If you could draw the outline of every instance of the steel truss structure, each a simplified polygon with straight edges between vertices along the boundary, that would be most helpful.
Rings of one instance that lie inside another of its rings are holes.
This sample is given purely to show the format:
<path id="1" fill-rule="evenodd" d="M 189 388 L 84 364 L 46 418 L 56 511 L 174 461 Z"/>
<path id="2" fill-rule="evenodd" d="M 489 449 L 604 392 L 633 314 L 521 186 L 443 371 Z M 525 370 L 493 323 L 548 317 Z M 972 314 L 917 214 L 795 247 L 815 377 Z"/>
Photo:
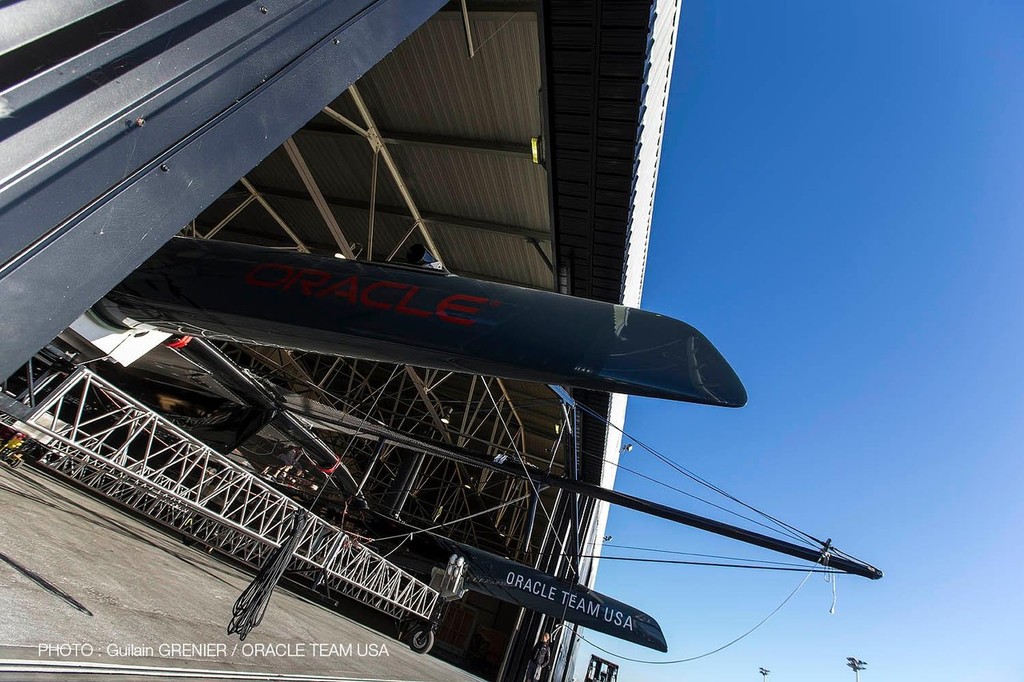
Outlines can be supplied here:
<path id="1" fill-rule="evenodd" d="M 397 431 L 473 450 L 492 458 L 503 455 L 558 474 L 566 466 L 565 441 L 558 436 L 570 428 L 559 398 L 545 388 L 538 386 L 536 395 L 519 393 L 526 386 L 497 378 L 429 370 L 273 348 L 224 344 L 222 348 L 233 361 L 257 374 L 270 375 L 296 393 L 336 409 L 378 421 Z M 445 536 L 531 563 L 539 549 L 539 535 L 532 535 L 533 518 L 529 514 L 530 482 L 470 468 L 461 463 L 428 457 L 418 464 L 393 444 L 385 443 L 379 458 L 372 457 L 375 441 L 348 435 L 320 433 L 333 446 L 356 477 L 365 481 L 363 492 L 371 506 L 388 507 L 396 494 L 395 481 L 401 479 L 403 468 L 416 467 L 406 495 L 393 511 L 421 528 L 445 523 Z M 488 515 L 484 523 L 470 517 L 479 511 L 517 499 Z M 554 492 L 542 500 L 548 509 L 554 502 Z M 536 520 L 546 522 L 544 512 Z"/>
<path id="2" fill-rule="evenodd" d="M 300 506 L 233 461 L 208 447 L 84 367 L 76 369 L 49 395 L 42 400 L 25 421 L 49 439 L 49 452 L 41 461 L 42 465 L 181 533 L 186 534 L 249 565 L 257 566 L 284 541 L 289 518 Z M 342 594 L 402 620 L 436 622 L 442 602 L 438 592 L 374 552 L 347 533 L 314 515 L 294 554 L 289 576 L 323 595 Z"/>

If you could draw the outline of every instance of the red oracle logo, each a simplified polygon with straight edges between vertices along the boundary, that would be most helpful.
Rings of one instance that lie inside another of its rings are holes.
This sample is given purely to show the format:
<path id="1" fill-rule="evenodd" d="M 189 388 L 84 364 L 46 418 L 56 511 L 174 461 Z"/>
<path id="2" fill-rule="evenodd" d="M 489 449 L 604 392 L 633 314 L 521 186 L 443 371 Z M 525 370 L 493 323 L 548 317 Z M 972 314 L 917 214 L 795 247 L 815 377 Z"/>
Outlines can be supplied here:
<path id="1" fill-rule="evenodd" d="M 488 303 L 489 299 L 468 295 L 457 295 L 449 296 L 439 302 L 436 309 L 436 315 L 447 322 L 467 326 L 474 324 L 475 320 L 469 318 L 454 316 L 451 312 L 461 313 L 471 315 L 479 312 L 481 306 Z M 466 305 L 466 303 L 478 305 Z"/>
<path id="2" fill-rule="evenodd" d="M 265 263 L 256 266 L 245 275 L 245 282 L 251 286 L 289 291 L 306 297 L 340 299 L 352 304 L 375 310 L 393 311 L 408 316 L 421 318 L 436 317 L 448 323 L 463 326 L 472 326 L 478 321 L 473 317 L 486 305 L 494 307 L 501 303 L 490 299 L 466 294 L 455 294 L 447 296 L 432 306 L 423 307 L 420 286 L 388 280 L 374 280 L 364 285 L 356 275 L 338 278 L 323 270 L 300 268 L 278 263 Z"/>

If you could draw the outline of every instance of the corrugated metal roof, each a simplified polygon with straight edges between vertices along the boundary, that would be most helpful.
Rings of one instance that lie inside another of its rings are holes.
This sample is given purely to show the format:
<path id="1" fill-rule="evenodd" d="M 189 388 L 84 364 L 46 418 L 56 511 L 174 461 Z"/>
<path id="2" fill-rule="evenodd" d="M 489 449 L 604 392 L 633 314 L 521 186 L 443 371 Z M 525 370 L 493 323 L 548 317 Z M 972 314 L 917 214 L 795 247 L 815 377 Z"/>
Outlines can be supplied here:
<path id="1" fill-rule="evenodd" d="M 543 168 L 529 161 L 499 156 L 476 154 L 462 151 L 409 146 L 398 146 L 392 152 L 402 167 L 412 169 L 404 175 L 423 212 L 447 214 L 514 226 L 550 236 L 546 194 L 546 175 Z"/>
<path id="2" fill-rule="evenodd" d="M 549 289 L 557 285 L 550 261 L 567 269 L 570 293 L 611 302 L 639 302 L 679 0 L 650 0 L 544 0 L 542 37 L 535 12 L 512 12 L 503 3 L 484 0 L 471 5 L 496 11 L 470 14 L 476 54 L 470 59 L 461 11 L 440 12 L 364 76 L 356 85 L 445 263 L 454 273 Z M 331 116 L 320 114 L 292 137 L 348 241 L 365 251 L 367 245 L 373 149 L 366 138 Z M 247 176 L 284 221 L 312 249 L 335 252 L 332 236 L 287 153 L 279 148 Z M 399 189 L 381 162 L 378 170 L 373 246 L 375 259 L 384 259 L 408 233 L 414 221 Z M 255 202 L 233 219 L 219 237 L 287 247 L 291 239 Z M 603 463 L 619 439 L 609 439 L 605 424 L 589 416 L 582 419 L 583 479 L 608 482 Z M 547 388 L 521 385 L 515 390 L 540 401 L 534 415 L 525 415 L 531 446 L 543 447 L 556 414 Z M 200 231 L 214 226 L 247 196 L 240 186 L 199 216 Z M 349 94 L 343 93 L 330 105 L 333 111 L 361 129 L 368 126 Z M 577 390 L 576 399 L 602 414 L 610 414 L 609 395 Z M 444 390 L 458 394 L 466 382 L 451 379 Z M 531 159 L 533 137 L 539 137 L 540 165 Z"/>
<path id="3" fill-rule="evenodd" d="M 539 93 L 541 83 L 536 15 L 525 13 L 502 19 L 483 19 L 471 14 L 471 26 L 477 48 L 472 60 L 468 55 L 462 15 L 455 12 L 441 12 L 404 42 L 359 82 L 362 92 L 382 129 L 469 137 L 474 139 L 527 142 L 541 132 Z"/>
<path id="4" fill-rule="evenodd" d="M 469 57 L 461 12 L 440 12 L 363 77 L 357 86 L 445 263 L 454 272 L 547 289 L 554 288 L 554 275 L 547 260 L 552 257 L 546 171 L 531 159 L 531 139 L 541 134 L 540 69 L 537 25 L 535 13 L 473 13 L 471 24 L 477 48 L 474 58 Z M 374 150 L 364 137 L 322 113 L 292 137 L 349 242 L 366 246 Z M 279 148 L 247 176 L 296 234 L 309 243 L 333 247 L 327 230 L 289 156 Z M 374 258 L 387 258 L 414 222 L 400 191 L 381 162 L 377 173 Z M 258 233 L 283 233 L 271 218 L 250 206 L 220 236 L 247 239 Z M 330 107 L 359 127 L 367 127 L 351 97 L 343 92 Z M 200 224 L 210 228 L 230 211 L 229 202 L 218 202 L 199 218 Z"/>

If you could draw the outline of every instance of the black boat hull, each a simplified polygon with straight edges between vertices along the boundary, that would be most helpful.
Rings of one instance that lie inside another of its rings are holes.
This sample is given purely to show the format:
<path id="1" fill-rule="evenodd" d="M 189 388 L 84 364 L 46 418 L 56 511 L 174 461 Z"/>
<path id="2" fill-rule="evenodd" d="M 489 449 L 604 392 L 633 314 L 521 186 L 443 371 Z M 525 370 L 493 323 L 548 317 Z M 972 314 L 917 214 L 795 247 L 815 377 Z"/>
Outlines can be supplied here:
<path id="1" fill-rule="evenodd" d="M 96 308 L 107 319 L 121 324 L 126 318 L 173 332 L 389 362 L 675 400 L 732 407 L 745 405 L 747 395 L 738 377 L 716 348 L 697 330 L 683 322 L 647 311 L 530 289 L 458 277 L 421 268 L 378 264 L 288 252 L 246 245 L 175 238 L 117 287 Z"/>

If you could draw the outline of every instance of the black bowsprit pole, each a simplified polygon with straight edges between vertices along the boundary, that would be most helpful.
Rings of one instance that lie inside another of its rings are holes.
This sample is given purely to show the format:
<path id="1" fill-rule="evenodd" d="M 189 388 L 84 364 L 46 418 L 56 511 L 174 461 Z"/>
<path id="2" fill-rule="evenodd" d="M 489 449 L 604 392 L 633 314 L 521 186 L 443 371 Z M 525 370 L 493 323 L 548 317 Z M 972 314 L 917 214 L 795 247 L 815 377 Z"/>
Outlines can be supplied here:
<path id="1" fill-rule="evenodd" d="M 815 563 L 820 563 L 835 570 L 876 580 L 884 576 L 882 571 L 861 561 L 831 554 L 831 541 L 827 542 L 819 549 L 807 547 L 680 510 L 665 505 L 594 485 L 544 474 L 533 476 L 535 481 L 593 497 L 623 507 L 685 525 Z"/>
<path id="2" fill-rule="evenodd" d="M 535 469 L 524 471 L 522 466 L 497 461 L 453 445 L 423 440 L 358 417 L 321 406 L 314 406 L 305 401 L 291 399 L 284 401 L 288 408 L 312 419 L 358 429 L 405 448 L 479 467 L 519 479 L 529 476 L 540 489 L 549 486 L 574 492 L 647 514 L 823 565 L 835 570 L 873 579 L 882 578 L 882 571 L 864 562 L 835 553 L 830 542 L 822 543 L 820 548 L 807 547 L 687 512 L 654 502 L 585 482 L 548 474 Z"/>

